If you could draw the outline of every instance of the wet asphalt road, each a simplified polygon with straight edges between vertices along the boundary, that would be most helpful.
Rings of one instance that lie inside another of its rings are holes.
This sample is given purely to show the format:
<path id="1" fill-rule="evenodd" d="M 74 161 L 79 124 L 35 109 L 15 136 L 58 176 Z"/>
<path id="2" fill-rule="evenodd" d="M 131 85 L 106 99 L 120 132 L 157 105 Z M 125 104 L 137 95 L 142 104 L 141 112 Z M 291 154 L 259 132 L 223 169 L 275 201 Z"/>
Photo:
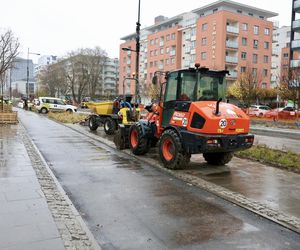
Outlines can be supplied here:
<path id="1" fill-rule="evenodd" d="M 56 176 L 73 202 L 97 240 L 103 249 L 266 249 L 300 249 L 300 236 L 278 225 L 195 187 L 189 185 L 136 160 L 95 140 L 87 137 L 37 114 L 20 110 L 19 117 Z"/>

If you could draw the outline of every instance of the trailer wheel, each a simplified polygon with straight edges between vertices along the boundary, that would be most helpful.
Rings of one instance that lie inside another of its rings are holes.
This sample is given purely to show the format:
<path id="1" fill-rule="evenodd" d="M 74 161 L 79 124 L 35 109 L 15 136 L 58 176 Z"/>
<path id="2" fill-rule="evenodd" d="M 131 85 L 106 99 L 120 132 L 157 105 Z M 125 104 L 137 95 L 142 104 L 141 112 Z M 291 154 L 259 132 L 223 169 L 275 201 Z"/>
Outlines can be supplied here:
<path id="1" fill-rule="evenodd" d="M 104 122 L 104 130 L 107 135 L 111 135 L 114 134 L 117 128 L 117 124 L 116 123 L 112 118 L 109 117 L 105 119 Z"/>
<path id="2" fill-rule="evenodd" d="M 97 121 L 95 116 L 90 116 L 88 123 L 89 127 L 91 131 L 96 131 L 99 126 L 98 122 Z"/>
<path id="3" fill-rule="evenodd" d="M 146 154 L 149 150 L 149 139 L 144 136 L 141 125 L 137 123 L 138 124 L 133 125 L 130 127 L 129 136 L 129 145 L 133 154 L 138 155 L 142 155 Z"/>
<path id="4" fill-rule="evenodd" d="M 203 156 L 205 160 L 206 160 L 208 164 L 220 166 L 220 165 L 224 165 L 231 161 L 231 160 L 233 156 L 233 152 L 216 152 L 214 153 L 203 153 Z"/>
<path id="5" fill-rule="evenodd" d="M 165 167 L 173 170 L 185 168 L 188 164 L 190 160 L 191 155 L 185 152 L 182 146 L 181 140 L 178 134 L 173 130 L 169 129 L 165 131 L 164 132 L 159 141 L 159 152 L 160 158 Z"/>

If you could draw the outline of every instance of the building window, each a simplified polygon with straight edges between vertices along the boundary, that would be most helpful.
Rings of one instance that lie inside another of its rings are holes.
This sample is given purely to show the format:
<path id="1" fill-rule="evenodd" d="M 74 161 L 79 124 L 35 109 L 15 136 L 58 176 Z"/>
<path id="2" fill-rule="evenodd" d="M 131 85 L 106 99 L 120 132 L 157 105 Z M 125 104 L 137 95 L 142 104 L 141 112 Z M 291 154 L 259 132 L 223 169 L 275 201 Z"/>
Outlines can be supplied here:
<path id="1" fill-rule="evenodd" d="M 175 58 L 173 56 L 171 59 L 171 64 L 175 64 Z"/>
<path id="2" fill-rule="evenodd" d="M 195 49 L 196 42 L 194 41 L 192 41 L 191 44 L 191 49 Z"/>
<path id="3" fill-rule="evenodd" d="M 201 58 L 202 60 L 206 60 L 206 56 L 207 56 L 206 52 L 202 52 L 201 54 Z"/>
<path id="4" fill-rule="evenodd" d="M 270 35 L 270 29 L 269 28 L 265 28 L 264 31 L 265 36 L 266 35 Z"/>
<path id="5" fill-rule="evenodd" d="M 166 40 L 169 41 L 170 39 L 170 34 L 166 35 Z"/>
<path id="6" fill-rule="evenodd" d="M 252 62 L 256 64 L 258 60 L 258 55 L 257 54 L 253 54 Z"/>
<path id="7" fill-rule="evenodd" d="M 268 63 L 269 59 L 270 58 L 266 55 L 264 55 L 264 63 Z"/>
<path id="8" fill-rule="evenodd" d="M 246 71 L 246 67 L 241 67 L 241 68 L 240 72 L 243 73 L 247 72 Z"/>
<path id="9" fill-rule="evenodd" d="M 265 83 L 262 83 L 262 88 L 267 88 L 267 83 L 263 82 Z"/>
<path id="10" fill-rule="evenodd" d="M 289 58 L 289 54 L 288 53 L 284 53 L 283 56 L 284 59 L 288 59 Z"/>
<path id="11" fill-rule="evenodd" d="M 206 45 L 207 43 L 207 38 L 205 37 L 201 39 L 201 45 Z"/>
<path id="12" fill-rule="evenodd" d="M 154 39 L 150 40 L 150 45 L 154 45 L 154 40 L 152 40 Z"/>
<path id="13" fill-rule="evenodd" d="M 245 46 L 247 45 L 247 38 L 243 37 L 242 38 L 242 45 Z"/>
<path id="14" fill-rule="evenodd" d="M 258 47 L 258 40 L 253 40 L 253 48 L 257 49 Z"/>
<path id="15" fill-rule="evenodd" d="M 260 34 L 259 33 L 259 26 L 254 25 L 253 29 L 253 33 L 256 35 Z"/>
<path id="16" fill-rule="evenodd" d="M 153 51 L 150 51 L 150 56 L 151 58 L 154 54 Z"/>
<path id="17" fill-rule="evenodd" d="M 170 64 L 169 63 L 169 59 L 166 59 L 165 62 L 166 65 Z"/>
<path id="18" fill-rule="evenodd" d="M 154 67 L 153 66 L 153 62 L 150 62 L 150 68 Z"/>
<path id="19" fill-rule="evenodd" d="M 157 67 L 157 61 L 154 61 L 154 67 Z"/>
<path id="20" fill-rule="evenodd" d="M 242 29 L 243 31 L 247 31 L 248 29 L 248 24 L 247 23 L 243 23 L 242 25 Z"/>
<path id="21" fill-rule="evenodd" d="M 265 69 L 263 71 L 263 76 L 266 77 L 268 76 L 268 71 L 269 70 Z"/>
<path id="22" fill-rule="evenodd" d="M 264 49 L 269 49 L 269 42 L 266 42 L 265 40 L 264 45 Z"/>
<path id="23" fill-rule="evenodd" d="M 171 40 L 175 40 L 175 33 L 172 33 L 171 36 Z"/>
<path id="24" fill-rule="evenodd" d="M 161 55 L 164 54 L 164 48 L 160 48 L 160 53 Z"/>
<path id="25" fill-rule="evenodd" d="M 247 56 L 247 53 L 246 52 L 242 52 L 241 55 L 241 59 L 246 60 Z"/>
<path id="26" fill-rule="evenodd" d="M 192 28 L 191 31 L 191 36 L 195 36 L 196 34 L 196 28 Z"/>
<path id="27" fill-rule="evenodd" d="M 257 76 L 257 68 L 253 68 L 252 71 L 252 76 L 255 77 Z"/>
<path id="28" fill-rule="evenodd" d="M 166 52 L 164 53 L 168 54 L 170 49 L 168 48 L 170 47 L 166 47 L 166 50 L 165 48 Z"/>
<path id="29" fill-rule="evenodd" d="M 158 38 L 155 39 L 155 44 L 158 44 Z"/>
<path id="30" fill-rule="evenodd" d="M 209 24 L 205 23 L 203 24 L 202 25 L 202 31 L 206 31 L 208 27 L 208 25 Z"/>

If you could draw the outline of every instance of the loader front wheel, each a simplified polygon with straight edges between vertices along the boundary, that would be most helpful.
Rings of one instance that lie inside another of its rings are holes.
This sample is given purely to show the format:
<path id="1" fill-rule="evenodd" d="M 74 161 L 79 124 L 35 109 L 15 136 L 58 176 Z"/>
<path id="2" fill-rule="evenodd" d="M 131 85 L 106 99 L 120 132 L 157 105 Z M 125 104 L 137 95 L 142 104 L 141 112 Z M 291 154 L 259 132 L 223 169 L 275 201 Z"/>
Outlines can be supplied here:
<path id="1" fill-rule="evenodd" d="M 182 146 L 181 140 L 179 136 L 176 132 L 176 131 L 170 129 L 165 131 L 164 132 L 161 137 L 159 143 L 159 152 L 160 158 L 165 167 L 171 169 L 175 170 L 178 169 L 184 169 L 188 164 L 190 160 L 191 155 L 185 152 Z"/>
<path id="2" fill-rule="evenodd" d="M 133 154 L 138 155 L 142 155 L 146 154 L 149 150 L 149 139 L 144 136 L 142 128 L 140 124 L 135 124 L 130 127 L 129 136 L 129 145 Z"/>
<path id="3" fill-rule="evenodd" d="M 203 153 L 203 156 L 207 163 L 211 165 L 214 165 L 219 166 L 224 165 L 231 161 L 231 160 L 233 156 L 233 152 L 217 152 L 213 153 Z"/>

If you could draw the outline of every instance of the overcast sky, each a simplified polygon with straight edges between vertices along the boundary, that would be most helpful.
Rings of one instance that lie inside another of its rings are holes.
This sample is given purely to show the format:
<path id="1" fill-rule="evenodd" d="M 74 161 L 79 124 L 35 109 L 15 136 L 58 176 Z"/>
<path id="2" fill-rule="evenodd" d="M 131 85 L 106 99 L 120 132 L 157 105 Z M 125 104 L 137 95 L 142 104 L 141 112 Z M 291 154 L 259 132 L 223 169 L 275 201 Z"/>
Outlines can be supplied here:
<path id="1" fill-rule="evenodd" d="M 107 52 L 109 57 L 118 57 L 119 53 L 120 37 L 130 34 L 135 32 L 138 8 L 138 0 L 85 0 L 81 1 L 77 0 L 0 0 L 1 5 L 0 24 L 0 28 L 10 28 L 19 39 L 21 44 L 21 56 L 26 57 L 28 46 L 30 51 L 48 55 L 54 55 L 63 56 L 68 52 L 78 48 L 99 46 Z M 167 0 L 141 0 L 141 22 L 142 28 L 153 25 L 155 16 L 162 15 L 169 17 L 201 7 L 214 2 L 213 0 L 187 0 L 183 1 Z M 290 25 L 292 0 L 235 0 L 238 2 L 260 8 L 275 12 L 280 15 L 274 19 L 279 21 L 281 26 L 286 25 Z M 31 54 L 31 58 L 36 62 L 37 57 Z"/>

